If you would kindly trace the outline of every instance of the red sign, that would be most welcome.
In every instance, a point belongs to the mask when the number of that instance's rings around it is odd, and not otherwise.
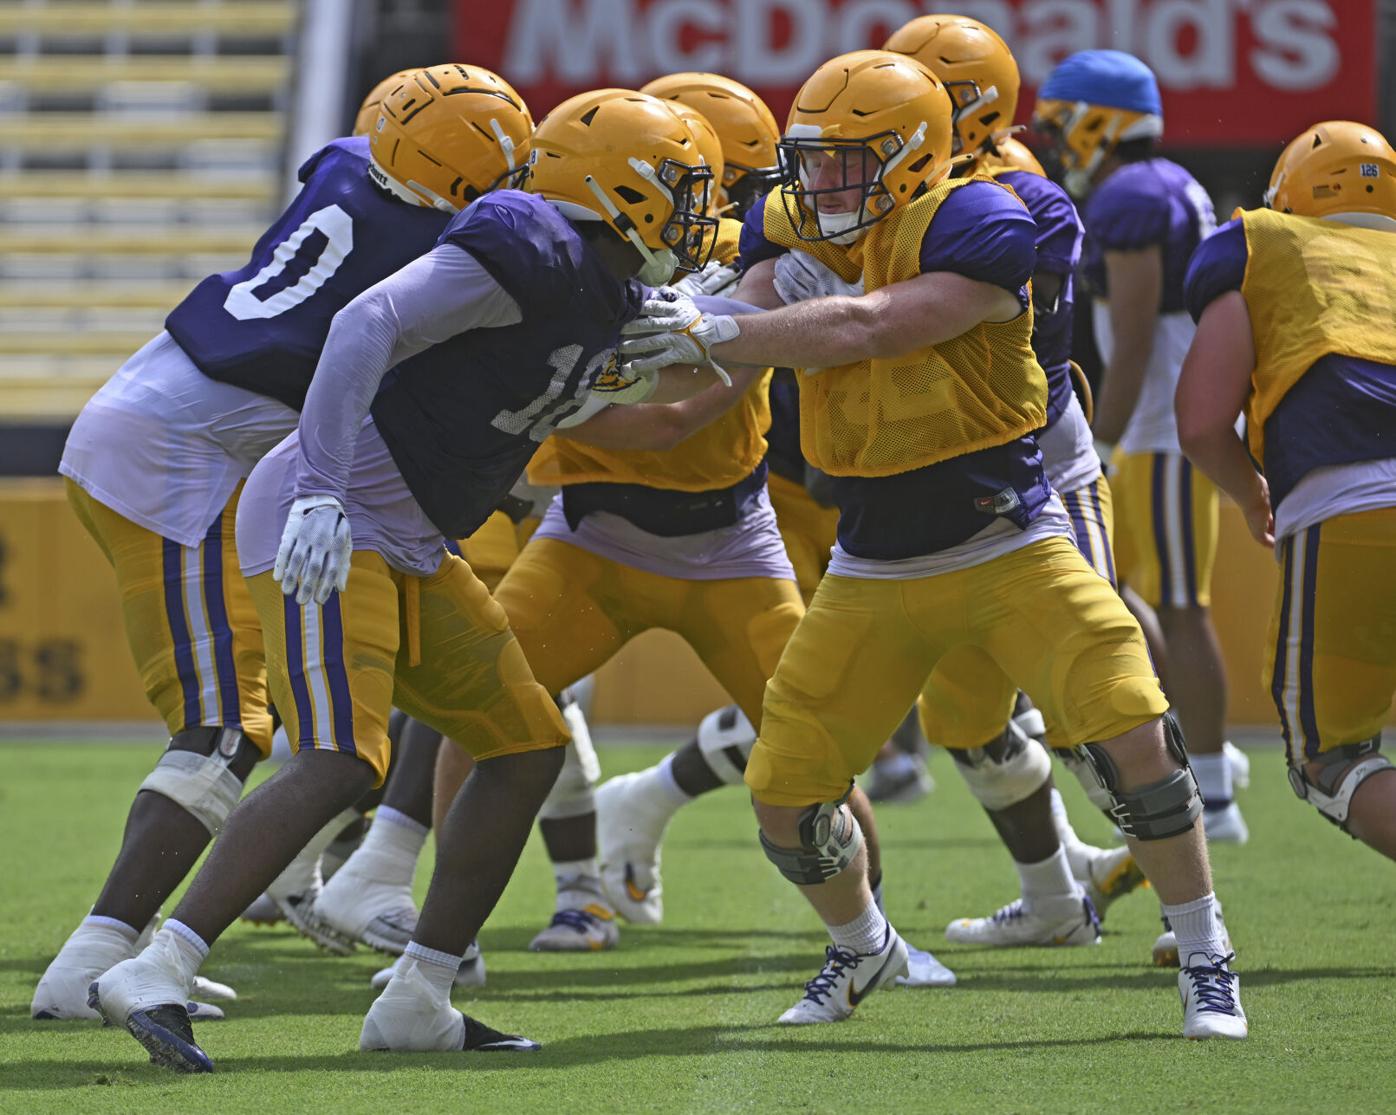
[[[1063,57],[1078,50],[1109,47],[1137,53],[1157,72],[1163,91],[1167,140],[1179,145],[1272,144],[1287,140],[1313,122],[1334,117],[1373,121],[1376,103],[1374,0],[949,0],[599,0],[458,0],[456,56],[497,70],[521,91],[537,119],[567,95],[604,86],[637,87],[657,75],[686,70],[720,71],[757,89],[782,121],[797,88],[822,61],[845,51],[879,46],[891,32],[916,15],[947,9],[983,20],[1001,33],[1014,51],[1025,81],[1019,119],[1026,119],[1034,88]]]

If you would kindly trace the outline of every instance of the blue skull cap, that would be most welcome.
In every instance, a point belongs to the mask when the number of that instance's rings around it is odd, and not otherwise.
[[[1128,53],[1112,50],[1088,50],[1072,54],[1056,66],[1038,91],[1039,99],[1078,102],[1162,117],[1161,95],[1155,75],[1143,61]]]

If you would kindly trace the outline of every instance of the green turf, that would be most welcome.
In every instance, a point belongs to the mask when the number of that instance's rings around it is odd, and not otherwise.
[[[1147,966],[1158,911],[1150,893],[1135,894],[1112,909],[1100,948],[993,952],[936,947],[961,978],[955,990],[878,993],[843,1025],[792,1030],[771,1025],[818,967],[825,938],[798,896],[761,857],[744,794],[720,793],[679,815],[666,848],[667,925],[625,931],[618,952],[583,956],[532,956],[524,947],[550,909],[551,878],[536,840],[483,936],[490,986],[457,1004],[496,1026],[532,1035],[546,1047],[535,1057],[359,1054],[355,1046],[377,956],[328,959],[285,930],[235,927],[216,947],[206,972],[240,989],[228,1022],[200,1026],[200,1039],[219,1067],[212,1077],[180,1078],[155,1069],[129,1036],[92,1025],[30,1022],[27,1005],[37,975],[92,899],[118,839],[126,804],[151,759],[148,747],[45,743],[0,746],[0,1111],[365,1111],[1070,1111],[1390,1111],[1396,1104],[1396,965],[1391,948],[1396,892],[1389,864],[1346,839],[1292,799],[1276,752],[1256,755],[1256,783],[1243,797],[1253,841],[1215,853],[1218,883],[1238,947],[1253,1035],[1247,1043],[1183,1042],[1173,974]],[[1013,871],[943,756],[938,757],[939,790],[921,804],[881,810],[890,915],[909,939],[934,948],[951,917],[985,912],[1014,893]],[[1067,794],[1083,836],[1104,841],[1106,826],[1072,785]],[[609,773],[652,762],[659,749],[624,747],[604,754]]]

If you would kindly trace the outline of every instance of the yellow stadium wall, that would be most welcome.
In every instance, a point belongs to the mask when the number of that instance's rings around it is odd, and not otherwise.
[[[153,719],[127,652],[112,572],[67,506],[60,482],[50,480],[0,481],[0,721],[147,721]],[[1237,509],[1225,504],[1213,596],[1215,613],[1229,671],[1231,723],[1274,728],[1273,706],[1261,679],[1266,625],[1278,575],[1274,559],[1251,542]],[[668,632],[651,632],[635,640],[599,673],[593,719],[601,725],[690,725],[727,700],[722,690],[683,642]]]

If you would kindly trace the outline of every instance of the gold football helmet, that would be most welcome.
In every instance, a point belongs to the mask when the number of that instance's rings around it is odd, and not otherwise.
[[[801,240],[853,243],[869,227],[912,199],[920,187],[937,182],[948,174],[952,159],[952,105],[944,87],[936,75],[915,59],[892,52],[868,50],[841,55],[820,66],[798,91],[780,147],[786,205],[798,205],[804,216],[791,209],[790,216]]]
[[[447,64],[414,71],[385,94],[370,135],[371,172],[376,182],[403,200],[453,213],[493,188],[519,188],[528,174],[533,123],[523,99],[498,75],[481,67]]]
[[[414,70],[402,70],[380,80],[366,96],[358,110],[352,132],[353,136],[366,136],[370,134],[376,122],[382,101],[389,91],[394,88],[412,74]]]
[[[1396,220],[1396,153],[1384,136],[1374,128],[1350,121],[1328,121],[1310,127],[1287,146],[1274,168],[1265,197],[1266,205],[1278,211],[1313,217],[1324,217],[1334,213],[1370,213]]]
[[[719,74],[698,72],[684,72],[658,78],[642,87],[641,91],[664,100],[683,103],[701,113],[712,126],[721,141],[723,156],[723,173],[718,181],[717,206],[722,213],[732,209],[739,218],[756,199],[779,183],[778,146],[780,130],[770,110],[759,96],[743,84]]]
[[[957,152],[978,153],[996,134],[1005,132],[1012,124],[1017,110],[1020,82],[1018,67],[1006,43],[993,29],[975,19],[951,15],[927,15],[911,20],[888,39],[883,49],[914,57],[937,75],[949,93],[953,104]]]
[[[676,269],[700,270],[715,239],[717,220],[707,214],[713,171],[703,162],[694,133],[667,103],[633,90],[609,89],[579,94],[556,107],[539,123],[534,139],[534,160],[528,188],[553,202],[569,220],[601,221],[637,249],[645,262],[637,277],[651,286],[669,281]]]

